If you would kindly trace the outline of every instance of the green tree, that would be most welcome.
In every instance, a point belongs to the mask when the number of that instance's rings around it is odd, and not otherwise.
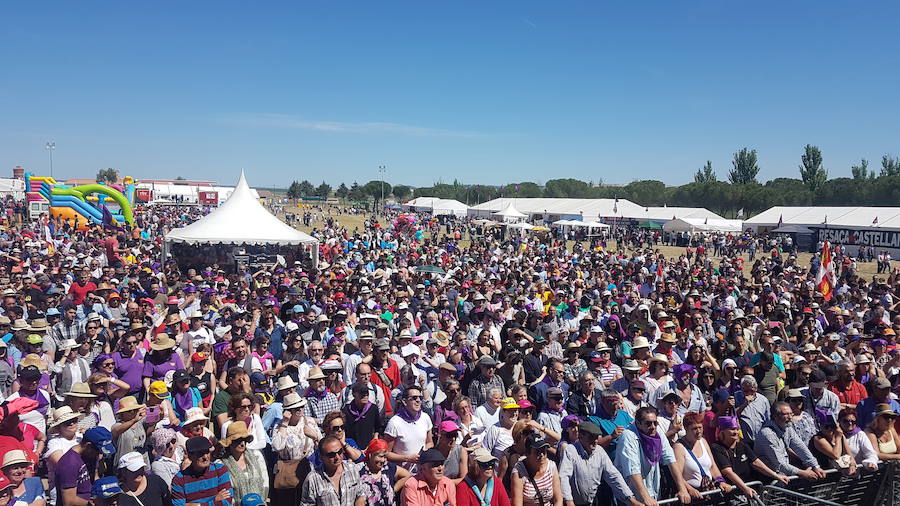
[[[666,199],[667,192],[664,182],[653,180],[644,180],[640,181],[635,181],[627,185],[622,189],[627,199],[644,206],[655,206],[667,204]]]
[[[888,154],[884,154],[882,158],[882,165],[881,176],[896,176],[900,175],[900,159],[894,157]]]
[[[555,179],[547,181],[544,187],[543,196],[554,198],[590,198],[592,189],[588,183],[577,179],[567,178],[563,179]]]
[[[348,194],[348,198],[352,201],[360,201],[365,199],[366,195],[363,191],[361,186],[355,181],[354,181],[349,189]]]
[[[393,196],[399,201],[406,201],[408,197],[412,194],[412,188],[406,185],[397,185],[393,187],[392,192]]]
[[[118,179],[119,175],[117,170],[109,168],[99,170],[96,176],[96,181],[99,183],[115,183]]]
[[[702,168],[698,169],[694,176],[694,181],[699,183],[717,182],[717,177],[712,167],[711,161],[708,160]]]
[[[290,199],[298,199],[302,197],[302,192],[300,188],[300,184],[298,181],[294,180],[288,188],[287,193],[287,197]]]
[[[876,178],[876,174],[874,170],[869,171],[868,167],[869,161],[863,158],[861,160],[859,165],[852,165],[851,170],[852,178],[857,181],[862,181]]]
[[[514,198],[534,198],[541,197],[543,193],[542,189],[536,184],[532,182],[523,182],[519,183],[508,184],[501,189],[501,193],[503,197]]]
[[[734,154],[733,164],[733,168],[729,173],[729,181],[734,184],[744,184],[757,183],[756,178],[760,169],[757,163],[757,151],[744,148]]]
[[[386,198],[391,192],[392,187],[389,183],[375,180],[373,180],[362,186],[362,193],[367,196],[371,196],[376,203],[382,199],[382,195]]]
[[[343,183],[341,183],[335,192],[335,195],[339,198],[347,198],[349,191],[348,187]]]
[[[303,181],[299,183],[300,192],[302,197],[310,196],[314,194],[315,189],[311,182],[307,180],[303,180]]]
[[[823,162],[821,151],[818,147],[807,144],[804,149],[804,152],[801,156],[801,165],[799,166],[801,178],[810,191],[815,192],[827,181],[828,174],[826,169],[822,166]]]
[[[314,190],[314,194],[319,197],[326,197],[326,198],[330,195],[331,191],[331,186],[326,183],[325,181]]]
[[[184,181],[187,179],[182,176],[178,176],[174,179],[177,181]]]

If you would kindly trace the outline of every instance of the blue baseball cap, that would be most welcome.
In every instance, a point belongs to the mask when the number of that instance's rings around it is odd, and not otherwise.
[[[724,402],[728,400],[731,395],[727,389],[722,388],[715,391],[712,396],[712,402]]]
[[[83,439],[91,443],[106,456],[109,456],[115,454],[116,450],[112,442],[112,435],[110,431],[104,427],[98,426],[87,430],[83,435]]]
[[[123,491],[120,486],[117,478],[113,476],[106,476],[95,481],[91,489],[91,496],[94,498],[98,498],[107,499],[123,493]]]
[[[45,312],[46,316],[57,316],[61,315],[60,311],[58,309],[54,307],[55,308],[50,308]]]
[[[265,506],[265,501],[259,494],[255,493],[251,493],[243,496],[241,500],[241,506]]]

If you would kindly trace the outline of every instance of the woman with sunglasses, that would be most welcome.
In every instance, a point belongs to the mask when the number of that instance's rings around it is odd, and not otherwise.
[[[254,492],[262,497],[268,497],[269,487],[268,468],[261,452],[248,448],[249,443],[253,442],[254,436],[248,432],[246,424],[242,421],[236,421],[228,426],[226,438],[221,441],[225,455],[221,460],[229,470],[235,497],[241,498]]]
[[[184,448],[179,448],[175,431],[169,428],[161,428],[152,432],[149,437],[149,445],[152,449],[152,453],[151,457],[152,461],[150,468],[152,474],[159,477],[170,487],[173,478],[181,469],[181,465],[184,455]]]
[[[878,404],[876,407],[876,415],[865,431],[874,449],[876,450],[879,460],[886,461],[900,460],[900,437],[894,427],[894,423],[898,415],[889,404]]]
[[[458,506],[511,506],[510,499],[502,482],[494,476],[498,459],[483,448],[478,448],[471,452],[470,464],[465,479],[457,484],[456,500]]]
[[[526,452],[525,457],[516,463],[511,473],[510,488],[512,500],[512,506],[529,506],[552,505],[561,506],[563,502],[560,479],[555,463],[548,458],[549,443],[537,434],[529,434],[525,442]]]
[[[259,414],[259,407],[257,397],[246,393],[241,392],[232,396],[228,404],[228,419],[222,424],[221,431],[221,438],[226,438],[229,425],[239,421],[244,422],[247,429],[255,438],[249,442],[248,448],[262,451],[267,446],[267,440],[262,421]]]
[[[871,471],[878,469],[878,457],[866,433],[860,429],[857,423],[857,412],[852,408],[843,408],[838,415],[838,426],[846,439],[848,449],[850,453],[855,459],[857,464],[862,466]]]
[[[353,462],[361,462],[363,455],[356,441],[346,436],[346,420],[342,412],[338,411],[333,411],[325,415],[322,425],[325,436],[335,436],[342,444],[343,456]],[[320,464],[319,456],[316,454],[313,459],[315,465]]]

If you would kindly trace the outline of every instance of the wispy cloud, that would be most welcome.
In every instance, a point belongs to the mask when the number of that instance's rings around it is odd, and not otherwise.
[[[537,28],[537,27],[536,23],[525,17],[523,17],[522,16],[521,21],[532,28]]]
[[[267,128],[296,129],[347,134],[388,134],[427,137],[450,137],[473,138],[487,137],[491,135],[478,132],[436,128],[387,122],[350,122],[311,120],[292,115],[268,113],[230,115],[223,117],[222,121],[227,124],[246,127]]]

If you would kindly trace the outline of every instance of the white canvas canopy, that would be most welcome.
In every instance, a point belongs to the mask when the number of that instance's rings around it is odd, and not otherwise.
[[[409,210],[420,212],[428,212],[435,216],[442,215],[467,216],[468,211],[468,206],[461,202],[451,199],[444,199],[433,197],[418,197],[403,204]]]
[[[527,215],[519,211],[515,208],[514,204],[510,202],[500,211],[493,213],[493,215],[503,219],[503,221],[511,222],[520,220],[527,217]]]
[[[227,201],[204,217],[187,226],[170,231],[164,239],[168,243],[203,244],[266,245],[304,245],[311,246],[314,265],[317,261],[317,240],[309,235],[293,228],[280,220],[265,209],[251,191],[242,170],[238,183]]]
[[[667,232],[740,232],[742,225],[741,220],[716,219],[690,218],[683,218],[672,220],[663,225],[663,230]]]
[[[532,225],[524,222],[522,222],[518,223],[508,224],[507,226],[512,229],[525,230],[531,230],[535,228],[536,227]]]

